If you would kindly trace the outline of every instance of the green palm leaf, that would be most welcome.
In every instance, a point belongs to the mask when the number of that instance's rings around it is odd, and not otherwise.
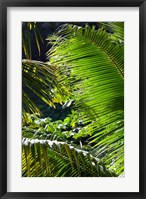
[[[32,49],[32,45],[31,36],[33,37],[33,36],[35,37],[35,41],[39,55],[40,57],[41,51],[40,46],[40,42],[43,43],[44,43],[42,36],[39,31],[38,26],[36,22],[23,22],[22,25],[22,45],[24,54],[27,59],[32,59],[33,55]]]
[[[113,40],[114,39],[122,42],[124,42],[124,22],[110,22],[106,23],[101,23],[105,29],[110,29],[112,33],[111,35]]]
[[[124,143],[124,46],[114,42],[107,32],[102,29],[96,30],[87,26],[83,28],[77,26],[67,25],[56,35],[51,38],[48,38],[53,45],[51,50],[47,53],[51,63],[57,65],[59,71],[63,71],[65,75],[69,73],[69,75],[58,80],[61,82],[66,81],[70,85],[74,95],[75,103],[76,108],[80,113],[85,122],[89,123],[85,128],[86,132],[93,136],[91,142],[95,148],[96,157],[102,157],[108,168],[112,165],[113,170],[120,174],[124,172],[124,151],[123,147]]]
[[[55,67],[52,67],[49,63],[39,62],[41,61],[27,60],[22,60],[22,98],[23,110],[25,111],[29,111],[32,113],[37,113],[41,114],[38,108],[34,102],[33,103],[32,94],[36,95],[47,104],[50,106],[54,106],[55,108],[55,103],[62,103],[63,97],[62,93],[66,94],[64,93],[68,92],[57,82],[55,72]]]
[[[37,139],[33,140],[27,139],[23,139],[22,144],[23,147],[22,152],[22,174],[24,177],[27,176],[37,176],[56,177],[60,176],[65,177],[88,177],[95,176],[93,177],[98,177],[98,176],[102,177],[106,176],[107,177],[111,177],[111,176],[115,177],[116,175],[109,170],[105,168],[105,167],[99,159],[92,156],[89,152],[78,149],[64,142],[53,141],[47,140],[39,140]]]

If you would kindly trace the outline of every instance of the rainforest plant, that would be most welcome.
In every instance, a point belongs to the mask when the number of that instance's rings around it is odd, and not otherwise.
[[[24,109],[23,124],[22,157],[22,176],[62,176],[69,177],[82,176],[103,177],[120,176],[124,174],[124,23],[116,23],[101,23],[97,29],[95,26],[90,27],[88,24],[84,27],[68,24],[62,26],[53,35],[48,36],[47,40],[52,46],[47,53],[48,62],[45,63],[31,60],[22,60],[23,78],[23,111]],[[70,107],[72,111],[63,121],[52,121],[50,118],[42,119],[36,115],[41,113],[32,99],[30,93],[32,92],[48,104],[52,106],[56,107],[56,103],[62,104],[62,108]],[[33,115],[27,113],[29,110]]]

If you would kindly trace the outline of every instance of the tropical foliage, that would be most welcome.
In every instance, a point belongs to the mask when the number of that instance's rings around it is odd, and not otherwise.
[[[124,174],[124,23],[120,22],[115,23],[97,23],[97,26],[91,26],[87,23],[85,27],[69,24],[63,24],[54,34],[47,37],[47,41],[51,47],[46,54],[48,61],[44,63],[39,61],[29,60],[22,60],[23,95],[22,142],[22,176],[46,176],[83,177],[88,176],[97,177],[103,177],[120,176]],[[52,121],[51,117],[42,118],[40,110],[34,99],[35,94],[47,104],[54,107],[54,115],[59,102],[62,106],[62,110],[70,109],[70,113],[62,120]]]

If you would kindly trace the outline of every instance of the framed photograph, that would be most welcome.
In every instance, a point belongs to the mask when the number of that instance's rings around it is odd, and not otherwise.
[[[146,165],[145,150],[145,90],[145,59],[145,22],[146,2],[137,0],[125,1],[121,0],[69,1],[64,0],[20,1],[7,0],[0,2],[0,22],[1,26],[0,39],[0,55],[1,95],[0,99],[1,111],[0,130],[1,139],[0,162],[1,198],[84,198],[109,198],[113,197],[120,198],[146,198],[145,187],[146,174],[145,169]]]

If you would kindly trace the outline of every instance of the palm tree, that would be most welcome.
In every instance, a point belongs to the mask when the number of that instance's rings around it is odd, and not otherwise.
[[[103,27],[96,30],[94,26],[92,28],[88,25],[84,28],[73,25],[65,25],[54,35],[47,38],[52,45],[52,47],[47,54],[49,61],[49,66],[55,67],[55,77],[56,85],[60,84],[62,89],[66,91],[65,97],[63,97],[61,102],[69,98],[74,99],[74,108],[78,113],[80,117],[84,122],[84,126],[78,133],[74,135],[74,139],[87,138],[91,146],[90,150],[84,150],[80,147],[70,143],[50,140],[43,140],[23,139],[23,175],[26,176],[82,176],[118,176],[124,174],[124,62],[123,23],[112,23],[110,24],[106,23]],[[106,31],[106,27],[111,28],[111,32]],[[112,30],[115,34],[111,34]],[[57,86],[53,89],[57,90]],[[51,80],[51,84],[54,85],[54,84]],[[33,88],[34,92],[37,89]],[[39,172],[41,167],[41,172]]]

